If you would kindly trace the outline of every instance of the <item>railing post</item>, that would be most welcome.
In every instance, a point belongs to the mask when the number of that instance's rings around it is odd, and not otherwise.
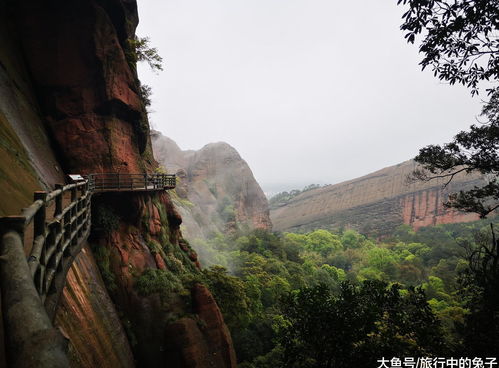
[[[72,234],[75,228],[75,222],[78,210],[77,197],[77,193],[76,188],[72,188],[71,191],[71,204],[75,203],[75,204],[70,211],[70,227],[69,225],[70,233],[70,237],[72,237]],[[73,238],[71,238],[71,246],[72,246],[76,245],[77,241],[77,239]]]
[[[54,217],[59,215],[62,213],[63,207],[63,197],[64,193],[62,192],[63,184],[56,184],[55,186],[56,190],[61,190],[61,194],[56,197],[55,200],[55,210]]]
[[[47,192],[43,191],[38,191],[34,193],[34,201],[42,200],[43,204],[40,208],[36,213],[34,217],[34,240],[40,235],[45,236],[46,218],[46,202]]]
[[[0,267],[0,288],[2,295],[2,312],[4,321],[7,361],[9,367],[20,368],[47,368],[51,367],[58,368],[69,367],[69,362],[65,353],[66,343],[59,331],[53,328],[39,296],[35,288],[23,248],[22,231],[24,227],[25,217],[7,217],[0,219],[1,226]]]

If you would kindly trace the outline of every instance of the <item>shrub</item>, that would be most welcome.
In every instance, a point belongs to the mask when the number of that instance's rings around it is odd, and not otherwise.
[[[117,230],[119,226],[120,217],[118,216],[110,206],[104,205],[98,205],[94,210],[92,214],[92,220],[93,226],[95,230],[102,231],[108,234],[115,230]]]
[[[183,287],[181,281],[172,273],[168,271],[157,269],[148,268],[139,276],[135,279],[135,290],[142,296],[148,296],[154,294],[159,294],[162,300],[166,299],[172,293],[182,291]]]

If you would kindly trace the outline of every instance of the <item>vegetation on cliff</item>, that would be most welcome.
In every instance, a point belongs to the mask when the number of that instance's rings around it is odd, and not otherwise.
[[[175,367],[188,367],[192,364],[209,364],[222,367],[231,367],[235,361],[231,340],[219,310],[210,293],[201,283],[211,285],[205,279],[197,261],[197,256],[186,240],[182,238],[179,228],[181,220],[173,205],[172,200],[167,193],[115,193],[102,196],[93,203],[93,230],[90,240],[98,266],[112,300],[115,304],[128,337],[135,359],[140,366],[156,366],[161,362],[177,362]],[[194,345],[202,347],[193,356],[189,349]]]

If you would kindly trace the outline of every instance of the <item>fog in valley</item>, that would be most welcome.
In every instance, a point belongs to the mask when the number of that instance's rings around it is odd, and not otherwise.
[[[400,27],[403,8],[396,6],[396,1],[367,1],[344,2],[292,0],[223,0],[213,1],[193,0],[189,1],[145,1],[139,3],[141,19],[137,35],[150,38],[164,60],[164,71],[156,74],[149,70],[146,62],[138,66],[142,82],[152,87],[153,92],[150,118],[154,128],[175,140],[182,149],[198,149],[210,142],[224,141],[235,147],[253,170],[255,176],[267,194],[302,187],[311,183],[335,183],[354,178],[413,157],[425,145],[450,141],[453,134],[472,125],[480,108],[480,97],[471,98],[468,90],[461,86],[450,86],[436,80],[431,70],[421,71],[417,46],[406,44]]]

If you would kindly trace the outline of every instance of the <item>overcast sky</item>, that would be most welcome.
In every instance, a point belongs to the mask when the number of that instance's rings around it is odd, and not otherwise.
[[[155,76],[144,63],[138,67],[141,81],[153,88],[151,123],[153,127],[176,141],[182,149],[198,149],[210,142],[224,141],[235,147],[250,166],[261,186],[268,192],[302,187],[311,183],[335,183],[354,178],[413,157],[423,145],[449,141],[454,134],[473,123],[480,109],[480,98],[471,98],[465,87],[442,84],[429,71],[421,72],[416,45],[407,45],[399,28],[403,9],[392,0],[139,0],[140,23],[137,35],[150,37],[152,46],[157,47],[164,60],[164,71]]]

